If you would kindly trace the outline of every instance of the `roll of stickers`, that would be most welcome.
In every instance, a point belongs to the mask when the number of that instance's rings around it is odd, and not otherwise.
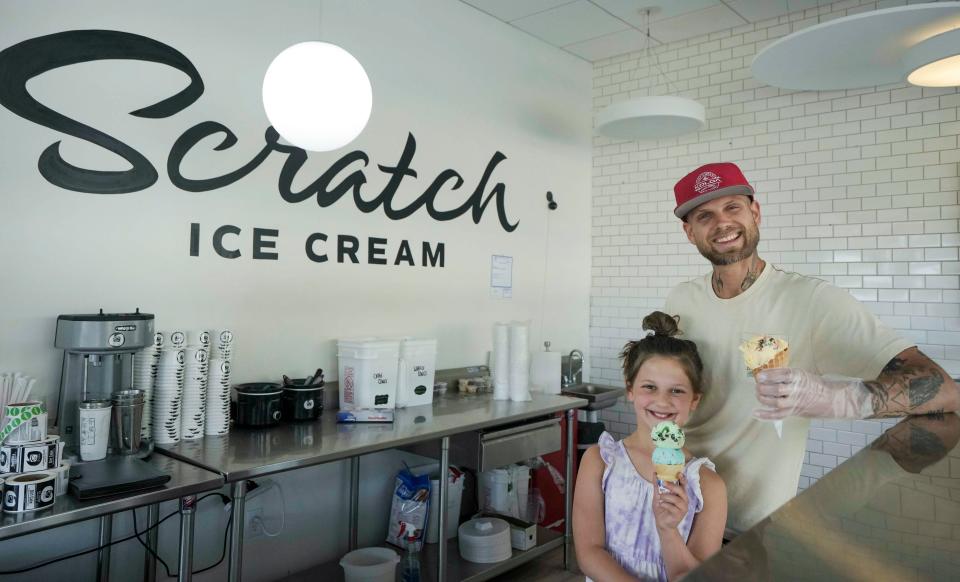
[[[47,435],[47,414],[42,403],[38,401],[7,404],[3,426],[0,430],[0,442],[7,444],[22,444],[44,440]]]
[[[26,444],[8,444],[0,445],[0,474],[12,474],[55,469],[61,465],[63,447],[57,435],[51,435],[40,441]]]
[[[44,471],[13,476],[5,479],[3,485],[3,511],[9,513],[19,513],[30,511],[46,509],[54,504],[56,499],[56,478],[55,473]]]

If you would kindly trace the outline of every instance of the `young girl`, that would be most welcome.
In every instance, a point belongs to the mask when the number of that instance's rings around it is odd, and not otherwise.
[[[653,444],[650,430],[660,422],[670,420],[682,427],[702,397],[702,364],[695,343],[673,337],[678,332],[677,321],[663,312],[654,312],[643,319],[643,328],[654,332],[641,340],[628,342],[621,353],[627,398],[633,405],[637,421],[637,430],[618,443],[606,432],[601,435],[599,444],[586,452],[579,468],[573,510],[573,531],[578,564],[588,578],[600,582],[643,579],[675,580],[691,570],[721,547],[727,509],[725,486],[708,459],[694,457],[684,448],[686,462],[679,485],[664,482],[667,492],[659,493],[652,460]]]

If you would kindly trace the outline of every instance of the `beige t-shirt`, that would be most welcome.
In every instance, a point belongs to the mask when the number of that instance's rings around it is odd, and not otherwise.
[[[896,335],[847,292],[821,280],[779,270],[768,264],[756,282],[742,294],[732,299],[719,299],[712,288],[710,274],[675,287],[667,298],[665,312],[679,316],[683,338],[696,341],[705,367],[704,396],[685,427],[688,448],[694,455],[711,457],[727,486],[729,506],[728,528],[742,533],[796,495],[805,449],[809,420],[790,416],[784,421],[783,438],[779,439],[772,423],[754,419],[751,412],[759,405],[755,397],[755,381],[746,367],[738,347],[746,334],[785,335],[789,343],[790,366],[818,373],[875,379],[894,356],[914,345]]]

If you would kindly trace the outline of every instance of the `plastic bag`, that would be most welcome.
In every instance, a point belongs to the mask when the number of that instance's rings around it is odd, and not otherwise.
[[[409,548],[410,539],[414,538],[416,551],[420,551],[424,541],[428,515],[431,483],[428,475],[413,475],[408,468],[404,468],[397,475],[392,501],[386,541],[400,548]]]

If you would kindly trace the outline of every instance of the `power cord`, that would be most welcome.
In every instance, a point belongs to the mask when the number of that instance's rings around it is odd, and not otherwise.
[[[50,565],[59,562],[84,555],[131,540],[135,538],[141,541],[139,536],[159,526],[168,519],[179,514],[179,510],[172,512],[161,519],[154,525],[141,532],[137,532],[135,510],[131,510],[134,516],[134,534],[130,536],[99,546],[49,560],[27,567],[15,570],[0,571],[0,575],[10,575],[23,573]],[[195,572],[199,573],[213,568],[220,564],[225,557],[227,534],[232,518],[231,514],[224,536],[224,553],[214,565]],[[209,497],[218,496],[226,500],[225,503],[231,501],[230,497],[219,492],[215,492],[203,496],[198,499],[197,503]],[[168,576],[172,576],[165,562],[161,561],[167,571]],[[154,556],[158,555],[148,548]]]
[[[152,528],[149,528],[143,532],[138,532],[136,510],[132,510],[133,514],[134,532],[139,543],[155,558],[162,564],[166,573],[167,577],[178,577],[178,573],[171,573],[169,566],[161,557],[140,538],[140,533],[145,533]],[[224,539],[221,556],[214,564],[199,570],[192,571],[192,574],[199,574],[215,568],[221,564],[225,558],[228,538],[227,533],[229,532],[233,517],[232,512],[228,518],[224,534]],[[232,500],[227,496],[219,493],[212,493],[207,496],[217,495],[224,499],[225,504]]]

